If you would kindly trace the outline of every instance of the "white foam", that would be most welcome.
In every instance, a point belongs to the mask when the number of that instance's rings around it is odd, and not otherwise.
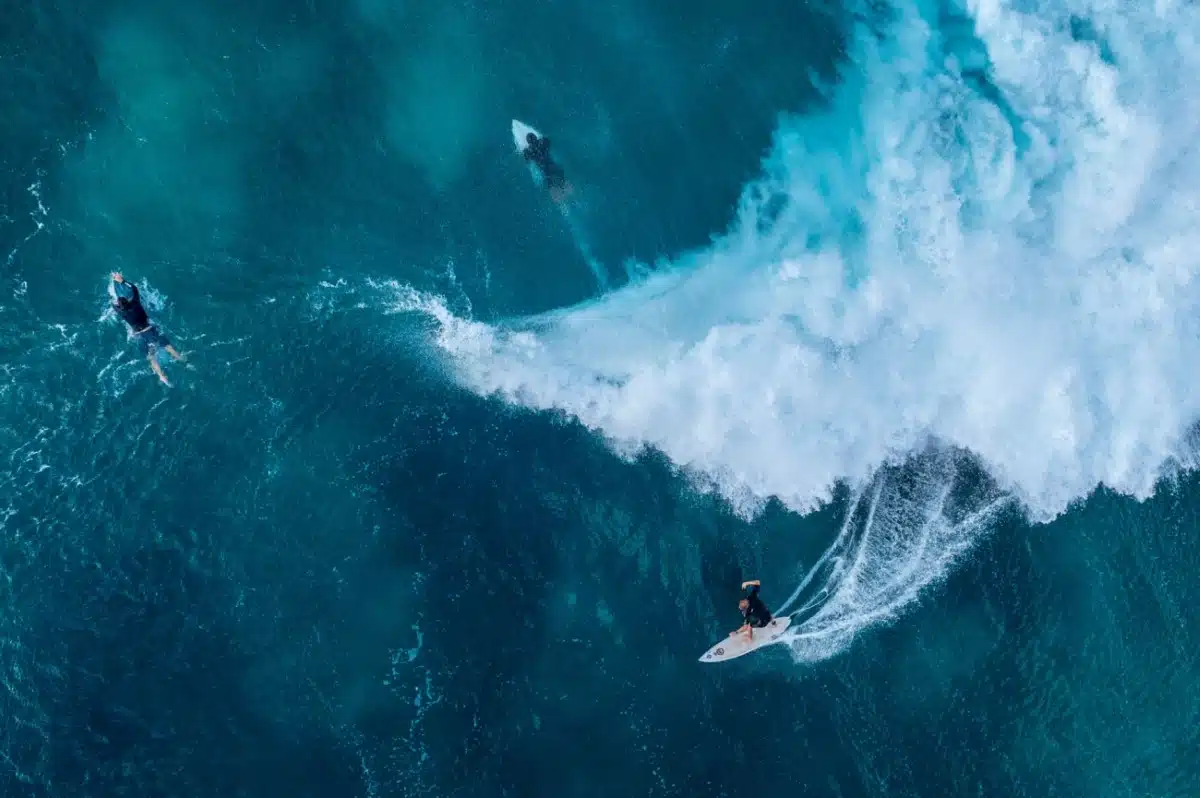
[[[780,129],[762,181],[747,189],[731,231],[708,250],[679,257],[673,269],[579,307],[517,325],[493,327],[455,318],[433,300],[410,294],[404,301],[441,321],[440,341],[464,386],[531,408],[566,412],[628,452],[652,445],[748,513],[773,495],[802,513],[825,501],[839,479],[865,491],[881,468],[934,441],[971,450],[1036,519],[1049,519],[1100,484],[1143,498],[1172,464],[1196,462],[1183,437],[1200,413],[1200,286],[1194,278],[1200,257],[1199,101],[1191,90],[1200,60],[1198,10],[1179,4],[1010,4],[980,0],[967,4],[979,41],[955,41],[912,8],[900,8],[882,41],[864,29],[854,49],[856,63],[822,116],[790,119]],[[803,656],[818,657],[840,650],[859,628],[894,616],[982,532],[988,504],[970,521],[947,521],[940,502],[901,498],[884,544],[854,550],[867,558],[825,585],[823,610],[796,630],[797,641],[826,640]],[[1104,36],[1104,46],[1071,38],[1077,19]],[[994,90],[981,91],[966,69],[989,64]]]
[[[563,410],[625,447],[654,446],[696,473],[706,475],[738,504],[774,495],[801,511],[823,501],[838,478],[860,481],[932,436],[974,450],[1039,518],[1050,517],[1100,483],[1137,496],[1147,495],[1200,407],[1191,374],[1199,361],[1196,210],[1200,171],[1194,148],[1200,104],[1184,91],[1197,67],[1189,44],[1200,27],[1191,8],[1072,8],[1106,33],[1120,65],[1108,66],[1097,46],[1071,40],[1066,7],[1023,14],[994,1],[971,4],[1004,103],[996,104],[971,87],[923,20],[909,13],[880,46],[861,36],[857,59],[862,75],[848,79],[828,115],[790,121],[781,129],[763,183],[748,189],[733,230],[709,250],[678,258],[675,271],[521,330],[452,325],[441,338],[468,386],[533,408]],[[851,214],[863,223],[860,236],[846,233]],[[786,206],[770,217],[763,209],[783,196]]]

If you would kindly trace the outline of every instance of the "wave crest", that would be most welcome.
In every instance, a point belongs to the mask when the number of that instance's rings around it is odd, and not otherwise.
[[[1182,437],[1200,409],[1190,375],[1200,353],[1200,295],[1194,277],[1200,246],[1190,210],[1200,206],[1200,172],[1194,152],[1200,105],[1181,91],[1194,68],[1188,44],[1200,27],[1191,9],[1175,9],[1169,25],[1154,10],[1095,8],[1086,27],[1065,6],[1026,13],[993,2],[972,4],[968,35],[928,9],[898,9],[881,40],[862,26],[853,65],[824,113],[785,121],[760,182],[748,188],[733,229],[708,250],[681,256],[671,269],[587,305],[501,328],[461,322],[446,326],[440,339],[466,386],[528,407],[564,411],[627,451],[653,445],[749,513],[769,496],[803,512],[826,500],[837,480],[863,485],[876,471],[935,438],[970,450],[1040,519],[1050,518],[1101,483],[1134,496],[1147,496],[1169,462],[1194,460]]]

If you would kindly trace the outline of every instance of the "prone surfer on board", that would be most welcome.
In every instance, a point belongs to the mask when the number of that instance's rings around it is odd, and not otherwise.
[[[550,139],[544,136],[540,137],[535,132],[529,132],[526,136],[526,147],[523,152],[524,158],[532,163],[538,168],[551,195],[555,202],[562,202],[570,192],[570,186],[566,179],[565,172],[559,164],[555,162],[550,154]]]
[[[740,600],[739,607],[744,619],[743,625],[738,629],[730,633],[730,637],[743,632],[748,640],[753,638],[753,629],[765,627],[772,622],[773,617],[758,595],[761,584],[759,580],[751,580],[742,583],[742,591],[748,587],[752,588],[747,596]]]
[[[140,293],[135,285],[125,280],[118,271],[111,274],[114,300],[112,304],[113,310],[129,327],[137,341],[140,349],[147,357],[151,368],[164,385],[171,385],[156,357],[158,348],[163,347],[175,361],[183,361],[186,357],[177,351],[168,339],[150,321],[140,298]]]

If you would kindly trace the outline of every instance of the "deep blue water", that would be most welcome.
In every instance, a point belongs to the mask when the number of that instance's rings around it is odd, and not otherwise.
[[[1190,11],[1173,9],[1170,26],[1141,9],[683,3],[310,3],[31,3],[7,9],[0,33],[0,93],[7,116],[0,149],[0,367],[0,796],[934,796],[1191,796],[1200,792],[1196,457],[1197,260],[1190,232],[1200,160],[1192,146]],[[106,275],[116,268],[143,287],[155,318],[195,363],[161,387],[106,309]],[[761,577],[769,605],[797,611],[790,643],[714,667],[696,658],[736,624],[739,581]],[[548,132],[578,192],[568,221],[532,182],[508,135],[513,116]]]

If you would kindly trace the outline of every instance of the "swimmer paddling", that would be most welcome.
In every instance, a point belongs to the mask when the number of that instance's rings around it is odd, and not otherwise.
[[[111,276],[114,299],[112,306],[115,313],[128,325],[151,368],[164,385],[171,385],[156,357],[158,347],[164,348],[175,361],[185,361],[185,355],[181,354],[150,320],[140,298],[140,293],[135,285],[125,280],[119,272],[113,272]]]

